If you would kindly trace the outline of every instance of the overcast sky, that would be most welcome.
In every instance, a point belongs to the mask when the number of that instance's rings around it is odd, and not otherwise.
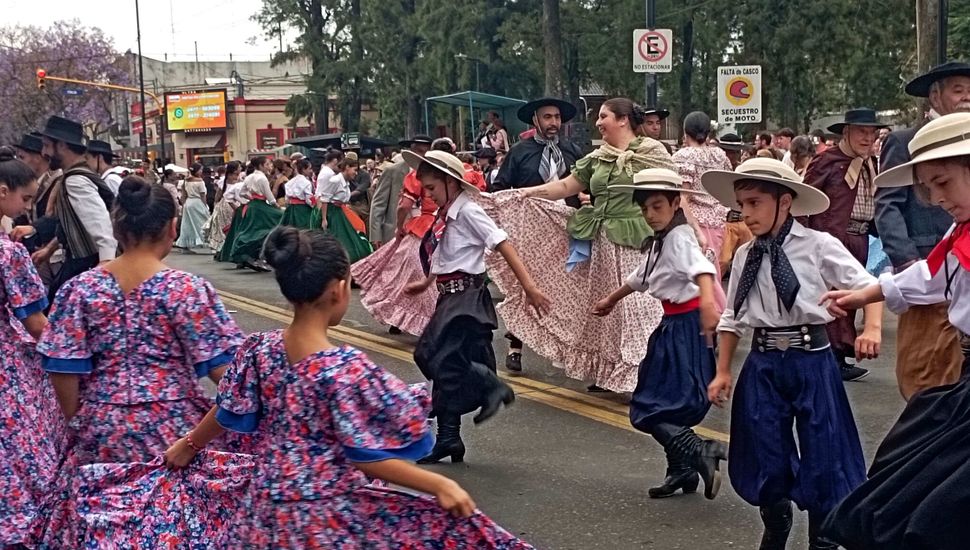
[[[260,26],[249,19],[261,6],[261,0],[139,0],[142,36],[142,51],[145,56],[163,59],[166,52],[169,60],[187,61],[194,59],[197,40],[200,60],[217,60],[228,59],[231,52],[235,60],[268,60],[270,55],[279,49],[278,39],[266,41]],[[128,49],[137,52],[135,8],[135,0],[0,0],[0,25],[26,25],[47,26],[55,20],[78,19],[82,25],[99,27],[112,39],[118,51],[123,52]],[[255,45],[248,45],[250,37],[256,37]]]

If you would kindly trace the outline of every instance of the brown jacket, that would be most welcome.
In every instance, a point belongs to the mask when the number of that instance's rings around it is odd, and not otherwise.
[[[805,224],[809,228],[829,233],[846,243],[848,225],[860,185],[850,188],[845,181],[845,175],[853,158],[847,155],[837,147],[832,147],[813,158],[808,166],[803,182],[819,189],[829,197],[830,205],[827,211],[810,217]],[[871,177],[875,177],[874,172]]]

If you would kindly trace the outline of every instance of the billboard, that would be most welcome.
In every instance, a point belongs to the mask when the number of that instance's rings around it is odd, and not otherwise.
[[[226,100],[226,90],[222,89],[174,92],[165,93],[166,120],[169,131],[183,131],[225,129],[227,125]]]

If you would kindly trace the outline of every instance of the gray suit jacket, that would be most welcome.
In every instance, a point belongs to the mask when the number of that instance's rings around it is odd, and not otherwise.
[[[370,236],[371,241],[386,243],[393,240],[396,231],[398,198],[402,188],[404,180],[410,169],[403,160],[396,163],[383,172],[379,178],[372,196],[369,222]]]
[[[952,224],[952,217],[942,208],[923,202],[914,192],[914,186],[893,188],[881,188],[876,191],[876,204],[875,223],[885,251],[894,267],[898,268],[909,262],[925,257],[942,238]],[[891,168],[910,161],[908,146],[919,128],[913,128],[890,133],[883,145],[880,157],[880,171],[885,171]]]

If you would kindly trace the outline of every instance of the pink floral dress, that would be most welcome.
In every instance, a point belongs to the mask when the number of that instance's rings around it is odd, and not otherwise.
[[[257,548],[397,549],[484,548],[531,549],[479,512],[467,519],[450,516],[433,498],[371,485],[353,463],[393,459],[414,460],[426,455],[434,445],[427,418],[431,400],[423,386],[408,386],[352,347],[342,347],[320,352],[291,365],[285,354],[281,331],[250,335],[220,384],[217,420],[229,429],[257,433],[260,439],[252,529],[241,532],[240,547],[247,544]]]
[[[243,337],[210,284],[200,277],[171,269],[162,270],[125,295],[112,274],[98,267],[69,281],[57,294],[49,322],[38,345],[45,371],[80,375],[80,408],[69,424],[69,446],[58,478],[58,491],[45,537],[47,542],[81,536],[76,497],[80,489],[78,468],[91,463],[147,463],[160,456],[168,446],[193,428],[214,405],[205,395],[197,379],[230,362]],[[248,447],[240,437],[217,440],[213,448],[237,451]]]
[[[29,544],[41,520],[43,503],[51,488],[56,471],[63,433],[63,421],[50,384],[43,373],[33,340],[21,324],[21,320],[47,307],[46,291],[25,247],[0,234],[0,412],[0,510],[0,547],[19,544]]]

